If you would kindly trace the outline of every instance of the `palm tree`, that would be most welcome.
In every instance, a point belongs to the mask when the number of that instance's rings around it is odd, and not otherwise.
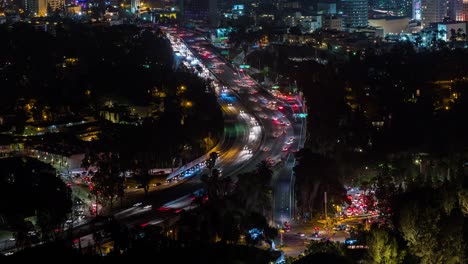
[[[230,177],[221,178],[220,170],[216,169],[211,169],[211,176],[207,175],[208,174],[202,175],[201,179],[205,186],[205,189],[207,193],[209,201],[216,201],[220,200],[225,197],[229,194],[232,188],[232,181]]]

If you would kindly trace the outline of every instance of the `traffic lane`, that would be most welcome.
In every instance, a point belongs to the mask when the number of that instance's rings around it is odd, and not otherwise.
[[[273,194],[275,198],[274,201],[274,217],[275,223],[281,227],[283,226],[284,222],[291,220],[290,213],[290,202],[291,204],[289,192],[290,186],[289,181],[277,180],[274,185],[274,192]],[[278,174],[285,174],[287,168],[281,168],[278,172]]]

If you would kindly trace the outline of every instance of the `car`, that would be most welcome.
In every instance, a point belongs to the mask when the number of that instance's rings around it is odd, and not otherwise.
[[[316,241],[321,241],[322,239],[323,238],[311,236],[309,239],[309,240]]]
[[[283,152],[287,152],[289,150],[290,146],[286,145],[287,146],[284,146],[282,150]]]
[[[297,233],[297,235],[301,237],[305,237],[305,234],[301,232]]]
[[[358,240],[353,238],[349,238],[345,239],[345,240],[344,244],[349,245],[353,245],[358,243]]]
[[[333,228],[334,231],[342,231],[346,230],[347,226],[348,225],[342,224],[338,225],[337,225],[334,227]]]
[[[262,149],[263,152],[267,152],[271,149],[269,147],[265,147],[263,148]]]

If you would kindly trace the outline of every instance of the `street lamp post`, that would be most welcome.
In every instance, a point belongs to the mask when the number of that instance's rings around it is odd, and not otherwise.
[[[325,223],[327,234],[328,232],[328,223],[327,208],[327,192],[324,192],[324,205],[325,219]]]
[[[284,246],[283,245],[283,236],[284,230],[282,229],[279,230],[280,236],[280,247]]]

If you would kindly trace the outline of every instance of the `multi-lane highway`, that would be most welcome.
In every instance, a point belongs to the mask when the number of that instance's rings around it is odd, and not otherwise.
[[[294,159],[293,153],[302,147],[304,140],[305,120],[293,117],[295,113],[301,113],[301,108],[295,100],[285,101],[275,97],[263,89],[247,75],[222,60],[215,52],[215,48],[204,38],[184,30],[167,29],[168,36],[185,65],[203,65],[202,69],[194,67],[194,72],[204,77],[213,78],[218,96],[225,118],[225,137],[212,151],[220,153],[215,167],[221,170],[223,176],[235,177],[239,173],[254,170],[258,163],[266,159],[275,169],[273,185],[274,189],[273,220],[275,224],[281,225],[293,217],[291,210],[294,203],[292,188]],[[140,203],[141,195],[134,193],[133,201],[136,205],[116,214],[116,217],[128,224],[157,224],[170,218],[181,211],[193,207],[193,193],[201,189],[203,185],[200,180],[200,175],[206,172],[203,165],[208,156],[203,156],[167,177],[172,181],[150,192],[146,203]]]
[[[258,163],[266,159],[275,170],[273,186],[274,190],[273,219],[274,223],[280,226],[293,217],[294,200],[292,187],[293,183],[292,169],[294,165],[294,158],[293,153],[303,146],[305,131],[305,120],[296,118],[294,114],[301,113],[302,106],[295,99],[287,100],[279,99],[265,90],[247,75],[218,56],[214,47],[204,38],[187,31],[172,29],[165,29],[168,36],[183,64],[190,67],[198,63],[204,67],[194,68],[200,76],[213,79],[219,101],[225,117],[225,130],[224,137],[212,151],[220,153],[216,166],[221,171],[223,176],[235,177],[237,174],[255,169]],[[203,185],[200,180],[200,175],[206,172],[204,165],[205,155],[169,176],[169,182],[153,189],[149,192],[149,197],[143,201],[143,192],[129,192],[127,204],[134,205],[115,214],[117,218],[129,226],[159,224],[172,218],[182,211],[193,207],[194,193],[200,190]],[[89,224],[74,228],[75,241],[77,245],[81,242],[89,243],[89,235],[90,229]]]
[[[293,191],[294,179],[292,171],[295,161],[293,153],[303,146],[306,126],[305,120],[294,115],[302,112],[303,106],[293,97],[285,100],[274,96],[259,85],[241,70],[230,64],[217,55],[216,48],[204,38],[197,35],[192,32],[181,31],[175,32],[172,28],[173,34],[177,34],[196,57],[209,67],[213,75],[238,98],[249,112],[253,114],[264,129],[264,138],[260,147],[254,154],[250,162],[246,163],[245,168],[252,169],[262,160],[269,160],[276,170],[273,183],[274,191],[274,199],[273,210],[275,223],[281,226],[286,221],[291,220],[294,216],[294,202]]]

